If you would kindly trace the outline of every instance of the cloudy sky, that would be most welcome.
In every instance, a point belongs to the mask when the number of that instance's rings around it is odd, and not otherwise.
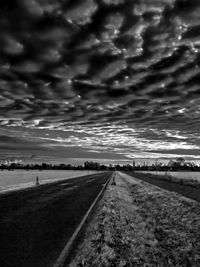
[[[107,162],[131,160],[135,158],[169,158],[181,156],[188,158],[199,158],[200,140],[199,132],[200,124],[200,0],[58,0],[2,0],[0,4],[0,160],[11,159],[54,161],[65,162],[69,159],[73,161],[89,158],[103,160]]]

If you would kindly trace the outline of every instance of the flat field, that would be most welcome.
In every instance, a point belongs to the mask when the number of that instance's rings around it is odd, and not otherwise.
[[[195,180],[199,181],[200,184],[200,172],[196,171],[169,171],[168,174],[173,177],[181,179],[190,180]],[[165,172],[163,171],[158,171],[157,174],[161,176],[164,176],[165,174]],[[148,173],[150,173],[154,175],[157,173],[154,171],[148,171]],[[142,171],[145,173],[147,173],[147,171]]]
[[[55,181],[69,179],[74,177],[78,177],[90,174],[95,173],[95,171],[89,171],[81,170],[83,171],[73,170],[41,170],[43,171],[35,170],[12,170],[14,171],[2,170],[4,171],[0,171],[0,193],[3,192],[7,191],[18,190],[22,188],[32,187],[35,186],[37,176],[39,179],[40,184],[50,183]]]

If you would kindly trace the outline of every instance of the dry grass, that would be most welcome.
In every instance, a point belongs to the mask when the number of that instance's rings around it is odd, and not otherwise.
[[[196,179],[186,178],[188,179],[182,178],[181,178],[170,175],[170,173],[161,175],[162,174],[157,175],[150,173],[136,172],[132,172],[132,175],[136,176],[134,177],[140,176],[150,178],[155,178],[155,179],[167,181],[179,184],[184,185],[190,186],[196,188],[200,188],[200,181]]]
[[[85,238],[78,248],[75,256],[70,263],[69,267],[82,266],[162,266],[193,266],[195,267],[200,266],[200,205],[196,202],[185,198],[175,193],[167,191],[140,181],[134,184],[130,184],[118,176],[116,180],[116,185],[110,186],[99,205],[97,212],[92,221],[85,234]]]

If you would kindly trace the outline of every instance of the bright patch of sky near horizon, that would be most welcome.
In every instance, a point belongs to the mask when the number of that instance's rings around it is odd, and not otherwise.
[[[199,134],[200,120],[200,37],[200,2],[196,0],[83,0],[74,1],[66,0],[55,1],[49,0],[3,0],[0,5],[0,155],[0,160],[66,161],[65,158],[75,158],[123,161],[138,158],[168,158],[180,156],[193,159],[199,158],[200,140]]]

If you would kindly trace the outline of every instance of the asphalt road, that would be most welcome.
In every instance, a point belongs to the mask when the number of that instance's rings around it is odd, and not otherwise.
[[[0,195],[0,252],[1,250],[0,263],[0,267],[51,267],[57,258],[62,249],[71,236],[85,214],[110,176],[111,172],[105,172],[90,175],[78,178],[69,179],[24,190]]]

